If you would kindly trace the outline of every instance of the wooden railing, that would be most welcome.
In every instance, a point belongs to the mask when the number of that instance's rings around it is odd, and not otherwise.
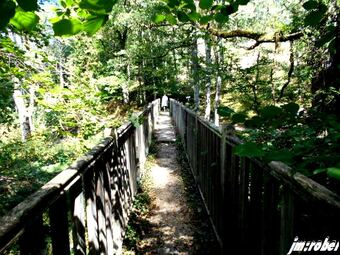
[[[0,253],[9,254],[30,254],[34,255],[45,254],[120,254],[122,242],[130,208],[137,189],[137,180],[139,176],[139,171],[145,160],[151,140],[151,134],[157,117],[159,113],[159,100],[154,100],[140,115],[140,125],[138,126],[128,123],[122,126],[87,154],[61,173],[16,207],[7,215],[0,219]]]
[[[221,247],[221,254],[264,254],[268,255],[287,254],[296,237],[301,241],[323,240],[327,237],[331,240],[340,241],[340,227],[339,223],[340,209],[340,200],[338,195],[307,177],[294,171],[287,166],[280,162],[272,162],[267,165],[255,160],[234,155],[232,151],[233,147],[242,142],[236,137],[232,136],[200,118],[193,112],[175,100],[170,100],[170,107],[171,115],[185,148],[191,168]]]

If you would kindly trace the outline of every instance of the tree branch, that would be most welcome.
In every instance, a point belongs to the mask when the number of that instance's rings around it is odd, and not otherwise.
[[[290,41],[296,40],[302,37],[303,33],[301,31],[286,35],[282,34],[281,32],[277,32],[273,34],[269,34],[256,32],[245,30],[222,31],[221,31],[217,29],[206,26],[204,27],[200,27],[206,30],[211,34],[224,39],[241,37],[250,39],[255,40],[255,43],[247,49],[250,50],[255,48],[261,44],[264,43],[274,43]]]
[[[280,92],[279,101],[283,98],[285,89],[287,88],[291,80],[292,75],[294,70],[294,54],[293,47],[293,43],[291,40],[290,45],[290,67],[288,73],[288,77],[286,82],[282,87]]]

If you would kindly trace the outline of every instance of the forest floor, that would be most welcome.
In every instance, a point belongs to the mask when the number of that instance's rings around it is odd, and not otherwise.
[[[197,189],[192,178],[189,168],[185,159],[185,155],[176,139],[176,135],[168,113],[162,112],[157,122],[155,133],[155,156],[152,161],[150,157],[147,163],[148,169],[144,177],[148,179],[146,191],[150,199],[148,214],[141,220],[133,223],[140,229],[143,225],[139,239],[136,243],[135,247],[125,250],[125,254],[216,254],[216,242],[210,225]]]

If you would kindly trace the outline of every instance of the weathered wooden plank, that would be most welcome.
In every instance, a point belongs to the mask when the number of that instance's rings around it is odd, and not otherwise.
[[[113,180],[111,177],[111,171],[114,169],[111,169],[112,165],[111,166],[110,161],[107,161],[105,165],[104,178],[104,195],[105,203],[104,201],[105,211],[106,229],[107,237],[106,235],[107,249],[107,255],[111,255],[115,254],[114,243],[114,228],[113,224],[114,224],[113,203],[112,192]],[[111,151],[109,155],[113,156]]]
[[[25,229],[23,234],[21,236],[19,241],[20,247],[20,254],[31,255],[43,255],[47,254],[47,244],[46,239],[47,235],[46,230],[43,223],[43,219],[42,215],[41,215],[31,219],[30,219]]]
[[[105,201],[104,180],[104,173],[105,169],[104,158],[101,158],[99,162],[95,167],[94,169],[97,176],[96,181],[96,200],[97,216],[98,232],[99,250],[98,254],[108,254],[106,224],[106,218]]]
[[[85,228],[85,223],[86,219],[85,214],[85,203],[83,191],[77,195],[75,197],[72,203],[73,207],[72,212],[73,210],[72,225],[73,247],[73,251],[75,255],[85,255],[86,253],[86,249]]]
[[[246,158],[242,158],[240,163],[241,167],[239,173],[239,187],[238,210],[238,230],[240,235],[238,239],[239,243],[242,247],[246,247],[248,238],[248,210],[249,206],[248,199],[249,175],[250,161]]]
[[[98,254],[99,250],[99,230],[97,217],[98,217],[97,213],[98,211],[97,206],[96,185],[98,177],[95,173],[94,168],[91,168],[85,173],[84,178],[84,184],[86,204],[86,211],[87,229],[88,245],[89,249],[88,254]]]
[[[265,174],[264,179],[263,210],[262,231],[261,250],[261,254],[267,255],[276,254],[278,253],[279,245],[278,241],[279,241],[278,211],[279,193],[279,185],[274,178],[267,174]]]
[[[260,254],[261,248],[261,244],[262,222],[263,219],[262,214],[262,207],[263,185],[263,171],[256,163],[251,163],[250,175],[251,181],[250,188],[250,192],[249,217],[249,246],[252,250],[254,254]]]
[[[279,254],[287,254],[291,245],[292,245],[294,237],[294,213],[295,209],[294,204],[294,195],[293,193],[288,187],[284,186],[281,191],[281,197],[282,199],[280,205],[280,249]]]
[[[66,254],[64,255],[70,254],[69,228],[68,224],[69,220],[68,213],[69,212],[68,208],[69,208],[66,194],[64,193],[50,206],[49,210],[50,222],[51,232],[52,244],[53,254]]]

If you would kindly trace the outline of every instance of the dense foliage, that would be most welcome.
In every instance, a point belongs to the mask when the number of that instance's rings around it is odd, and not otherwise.
[[[4,196],[0,211],[4,212],[26,195],[40,186],[100,138],[105,128],[116,127],[129,118],[133,119],[133,113],[151,100],[165,93],[191,106],[200,114],[217,125],[226,122],[237,124],[238,132],[246,142],[236,149],[236,153],[265,160],[281,160],[296,170],[312,176],[328,173],[328,178],[339,178],[339,111],[340,107],[339,78],[339,10],[338,1],[332,0],[283,1],[267,0],[199,0],[146,0],[83,0],[39,1],[4,0],[0,4],[0,189]]]

